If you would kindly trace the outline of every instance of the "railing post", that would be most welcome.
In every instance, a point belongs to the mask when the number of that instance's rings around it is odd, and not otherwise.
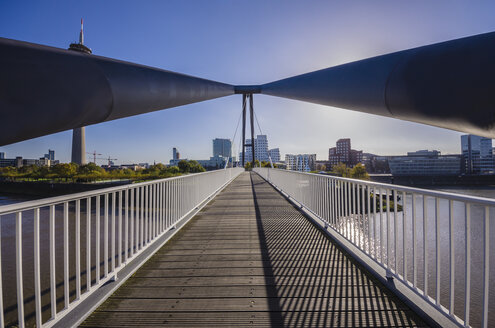
[[[50,266],[50,295],[51,303],[50,301],[51,309],[51,319],[55,319],[57,315],[56,306],[56,282],[55,259],[55,205],[50,205],[49,230],[49,248],[50,256],[49,254]]]
[[[18,212],[16,215],[16,236],[15,240],[16,246],[16,271],[17,293],[17,298],[18,320],[18,324],[20,328],[25,327],[24,314],[24,306],[23,283],[23,275],[22,252],[22,212]]]
[[[464,311],[465,325],[467,328],[470,324],[470,309],[471,287],[471,241],[471,217],[470,204],[466,202],[465,209],[465,255],[466,259],[465,264],[465,307]]]
[[[64,267],[64,309],[69,309],[69,298],[70,294],[69,287],[69,206],[68,202],[64,202],[63,225],[63,231],[64,245],[63,243],[64,257],[63,263]]]
[[[76,300],[79,300],[81,296],[81,274],[80,261],[81,263],[80,254],[80,249],[81,245],[80,240],[80,199],[76,200],[75,217],[75,252],[76,270],[75,275],[76,273]]]
[[[0,215],[0,328],[4,328],[5,324],[4,325],[5,320],[4,316],[3,297],[3,291],[2,272],[2,258],[1,253],[2,253],[1,249],[2,249],[1,245],[2,239],[2,229],[1,225],[2,221],[2,217]]]
[[[91,275],[91,240],[91,197],[86,198],[86,271],[87,287],[86,285],[87,292],[89,292],[91,288],[91,280],[92,282]]]
[[[40,219],[40,209],[36,208],[34,211],[34,274],[35,296],[35,305],[36,327],[42,327],[41,289],[40,284],[40,227],[39,223]],[[3,314],[3,305],[0,310]]]
[[[489,222],[490,220],[490,216],[489,207],[485,205],[484,218],[484,236],[483,240],[484,248],[483,253],[484,257],[483,268],[483,298],[482,327],[488,327],[488,316],[489,306],[488,308],[489,301],[488,294],[489,296],[490,278],[489,280],[490,270],[490,266],[489,262],[490,254],[489,250],[490,248],[490,226]]]

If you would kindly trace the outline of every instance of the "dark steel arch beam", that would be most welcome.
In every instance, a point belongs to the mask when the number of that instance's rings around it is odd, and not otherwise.
[[[64,130],[239,93],[260,93],[311,102],[427,124],[495,138],[495,32],[465,38],[393,53],[338,66],[258,86],[234,86],[172,72],[102,57],[18,41],[0,38],[0,111],[2,126],[0,130],[0,146]]]
[[[484,136],[495,139],[495,32],[493,32],[388,54],[325,69],[269,83],[261,86],[262,94],[282,97],[401,119]]]
[[[0,38],[0,121],[2,125],[0,132],[0,146],[49,134],[97,123],[202,101],[234,94],[234,87],[230,85],[127,62],[14,40]]]

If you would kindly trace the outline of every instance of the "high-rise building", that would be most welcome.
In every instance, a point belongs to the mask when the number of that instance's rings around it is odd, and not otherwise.
[[[492,146],[492,139],[469,134],[470,135],[462,135],[461,138],[462,167],[461,168],[463,173],[470,174],[493,174],[495,170],[494,165],[494,160]]]
[[[173,149],[173,160],[176,160],[180,158],[180,154],[175,146]]]
[[[55,151],[49,149],[47,154],[46,155],[45,153],[43,158],[47,159],[51,161],[54,161],[55,159]]]
[[[299,155],[286,154],[285,159],[286,169],[289,170],[305,172],[314,171],[316,168],[316,154],[297,154]]]
[[[213,157],[221,156],[222,157],[230,158],[232,155],[232,144],[230,139],[226,139],[217,138],[213,139]]]
[[[340,163],[343,163],[350,167],[352,167],[358,163],[362,162],[363,158],[363,152],[361,151],[351,149],[351,140],[348,138],[344,138],[338,140],[335,147],[329,149],[329,163],[331,167]]]
[[[266,135],[256,135],[258,136],[254,139],[255,157],[256,160],[262,161],[269,162],[268,151],[268,141]],[[251,139],[246,139],[246,147],[245,154],[246,158],[245,162],[252,162],[252,154]],[[240,154],[240,160],[242,164],[242,151]]]
[[[182,159],[180,158],[180,154],[177,148],[175,147],[173,147],[173,158],[170,160],[169,165],[172,166],[177,166],[178,164]]]
[[[273,148],[275,149],[271,149],[267,152],[269,152],[269,155],[273,163],[280,162],[280,153],[279,148]]]

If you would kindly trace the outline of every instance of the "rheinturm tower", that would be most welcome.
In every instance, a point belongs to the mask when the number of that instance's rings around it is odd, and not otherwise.
[[[85,139],[85,126],[73,129],[72,146],[71,162],[81,165],[86,164]],[[81,19],[81,28],[79,38],[79,43],[70,43],[69,50],[81,52],[86,54],[90,54],[92,53],[91,49],[84,45],[83,23],[83,19]]]

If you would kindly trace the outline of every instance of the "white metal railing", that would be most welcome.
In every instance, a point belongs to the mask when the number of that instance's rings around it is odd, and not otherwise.
[[[48,327],[53,325],[107,281],[114,279],[121,269],[156,241],[162,235],[242,172],[242,167],[215,171],[116,187],[8,205],[0,207],[0,221],[4,228],[4,234],[0,234],[4,239],[0,255],[0,326],[16,324],[23,328],[28,320],[30,326]],[[15,241],[15,254],[6,259],[10,239]],[[26,285],[34,285],[30,291],[26,291]],[[30,308],[25,313],[25,306]]]
[[[493,326],[494,322],[489,320],[489,310],[494,313],[494,302],[489,302],[489,294],[493,298],[494,284],[490,284],[490,256],[493,264],[494,259],[490,252],[490,223],[495,213],[495,200],[450,193],[322,175],[267,168],[255,168],[254,171],[324,222],[330,233],[337,233],[367,260],[384,269],[388,278],[398,279],[420,299],[428,304],[455,326]]]

